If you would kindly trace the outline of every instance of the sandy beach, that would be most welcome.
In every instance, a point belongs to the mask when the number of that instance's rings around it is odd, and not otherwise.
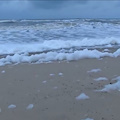
[[[84,120],[88,118],[95,120],[119,120],[120,116],[119,112],[120,108],[119,101],[120,103],[120,92],[117,90],[112,90],[108,92],[104,92],[96,91],[103,89],[105,85],[113,84],[117,81],[113,81],[112,79],[120,75],[120,57],[116,58],[106,57],[102,59],[82,59],[77,61],[65,62],[66,61],[49,63],[35,64],[28,64],[8,65],[0,67],[0,120]],[[88,99],[75,99],[82,93],[89,97]],[[104,77],[108,80],[104,80],[96,81],[95,79],[100,77]],[[93,71],[98,70],[100,71]]]

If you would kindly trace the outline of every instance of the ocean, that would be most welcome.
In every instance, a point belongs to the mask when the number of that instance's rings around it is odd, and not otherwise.
[[[0,65],[3,65],[17,63],[38,63],[55,61],[68,60],[78,60],[84,58],[100,58],[106,56],[114,57],[119,56],[120,36],[120,19],[71,19],[67,20],[68,19],[64,20],[0,20]],[[109,48],[114,48],[114,47],[118,49],[113,53],[109,52]],[[100,51],[97,49],[105,49],[104,51]]]

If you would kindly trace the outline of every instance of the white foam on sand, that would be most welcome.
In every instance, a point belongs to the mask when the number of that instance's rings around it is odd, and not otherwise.
[[[48,81],[42,81],[42,83],[46,83]]]
[[[11,109],[16,108],[16,105],[12,104],[8,106],[8,109]]]
[[[112,84],[105,85],[103,89],[102,90],[98,90],[103,92],[106,91],[108,92],[112,90],[116,90],[120,91],[120,76],[117,77],[112,80],[117,80],[117,82]]]
[[[89,95],[88,97],[85,93],[81,93],[80,95],[76,97],[76,100],[82,100],[89,99]]]
[[[116,52],[112,53],[105,52],[101,52],[97,50],[91,50],[86,49],[82,50],[78,51],[78,50],[71,53],[61,52],[62,53],[56,52],[50,52],[38,54],[29,55],[29,53],[19,54],[18,53],[13,55],[12,56],[8,55],[4,58],[1,58],[0,61],[0,66],[2,66],[8,64],[14,64],[12,63],[16,64],[25,62],[26,63],[40,63],[52,61],[60,61],[65,60],[69,61],[82,59],[87,58],[96,58],[98,59],[102,57],[116,57],[120,56],[120,50],[119,48]],[[96,71],[98,71],[97,69]]]
[[[97,81],[104,81],[109,80],[105,77],[100,77],[93,80]]]
[[[55,74],[51,73],[52,74],[48,74],[51,76],[55,76]]]
[[[34,63],[36,62],[39,63],[43,62],[54,61],[59,60],[57,61],[66,60],[70,61],[73,60],[77,60],[85,58],[100,58],[106,56],[113,57],[113,54],[111,53],[103,52],[103,53],[97,50],[91,50],[86,49],[79,51],[75,51],[72,53],[65,53],[51,52],[39,54],[29,55],[28,53],[22,54],[15,54],[12,56],[8,55],[4,58],[2,58],[0,59],[0,63],[1,67],[3,65],[15,63],[19,63],[24,62],[31,63],[35,62]]]
[[[95,120],[91,118],[87,118],[85,119],[81,119],[84,120]]]
[[[101,69],[97,68],[99,69],[93,69],[87,72],[90,73],[96,73],[101,71]]]
[[[59,76],[63,76],[63,73],[58,73]]]
[[[2,71],[1,72],[1,73],[5,73],[5,70],[4,70]]]
[[[33,104],[29,104],[26,108],[28,110],[33,109],[34,105]]]

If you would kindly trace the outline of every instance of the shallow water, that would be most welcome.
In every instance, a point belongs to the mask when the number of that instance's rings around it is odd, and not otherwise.
[[[37,52],[41,51],[48,50],[63,48],[79,47],[88,46],[93,46],[91,47],[98,46],[104,46],[106,45],[120,43],[119,41],[120,37],[119,38],[120,32],[120,20],[113,20],[97,19],[99,20],[93,19],[71,19],[69,20],[0,20],[0,45],[1,51],[0,49],[0,54],[12,53],[27,52]]]
[[[115,47],[119,47],[120,43],[120,20],[118,19],[72,19],[68,20],[0,20],[0,54],[1,56],[6,55],[25,54],[26,56],[30,56],[31,52],[33,54],[39,54],[43,53],[46,54],[49,52],[54,52],[60,54],[67,53],[72,54],[76,52],[76,51],[80,51],[84,49],[108,48]],[[66,59],[66,57],[63,58]]]

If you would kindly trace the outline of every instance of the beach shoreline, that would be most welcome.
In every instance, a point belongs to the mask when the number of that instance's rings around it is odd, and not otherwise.
[[[114,84],[116,81],[111,80],[120,75],[119,70],[120,72],[120,57],[115,58],[109,57],[105,57],[100,59],[82,59],[75,61],[66,62],[66,61],[48,63],[34,64],[26,64],[22,63],[17,65],[6,65],[0,67],[0,111],[1,109],[0,116],[0,120],[80,120],[84,119],[89,118],[96,120],[118,120],[120,117],[119,113],[120,105],[119,107],[120,94],[118,90],[104,91],[105,92],[96,91],[103,89],[105,85]],[[85,93],[90,99],[76,99],[81,93]],[[104,77],[108,80],[95,81],[95,79],[100,77]],[[15,105],[15,107],[8,108],[11,105]]]

